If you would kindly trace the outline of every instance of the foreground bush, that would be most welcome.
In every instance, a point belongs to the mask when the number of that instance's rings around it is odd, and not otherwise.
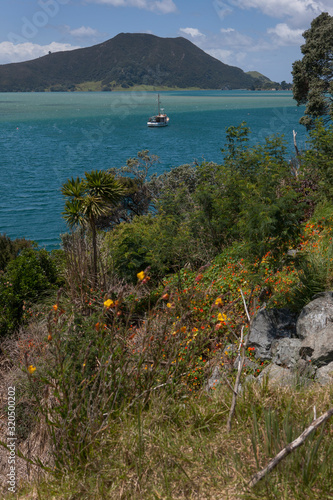
[[[24,320],[24,316],[32,305],[45,298],[59,284],[56,266],[49,253],[45,250],[25,249],[13,260],[7,265],[6,272],[0,276],[0,335],[5,335],[14,331],[20,324]]]

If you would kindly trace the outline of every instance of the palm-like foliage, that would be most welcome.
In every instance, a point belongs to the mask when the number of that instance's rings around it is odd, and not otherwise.
[[[106,214],[111,207],[117,203],[124,194],[124,188],[112,175],[104,171],[98,171],[96,170],[89,173],[85,171],[85,179],[73,178],[64,183],[62,189],[62,194],[67,198],[63,214],[64,219],[71,228],[78,226],[89,227],[92,232],[93,256],[93,266],[94,282],[97,278],[97,252],[96,229],[96,218]]]

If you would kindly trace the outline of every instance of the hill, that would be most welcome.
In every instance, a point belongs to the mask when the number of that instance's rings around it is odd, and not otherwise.
[[[269,83],[273,84],[275,82],[272,82],[269,78],[262,74],[256,71],[247,71],[246,74],[264,83]]]
[[[148,34],[121,33],[106,42],[90,47],[64,52],[52,53],[31,61],[0,65],[0,91],[93,90],[110,90],[144,85],[154,88],[172,88],[227,89],[259,87],[261,81],[244,72],[239,68],[227,65],[207,54],[185,38],[162,38]]]

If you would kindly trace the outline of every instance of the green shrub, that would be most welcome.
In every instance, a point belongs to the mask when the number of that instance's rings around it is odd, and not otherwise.
[[[9,262],[6,271],[0,278],[0,335],[4,335],[13,331],[20,325],[26,308],[42,300],[51,290],[56,288],[58,276],[56,267],[52,259],[46,250],[42,250],[24,249],[17,258]]]
[[[23,239],[25,238],[12,240],[5,234],[0,234],[0,272],[5,270],[8,264],[12,259],[16,258],[20,251],[26,248],[32,247],[35,243],[31,241]]]

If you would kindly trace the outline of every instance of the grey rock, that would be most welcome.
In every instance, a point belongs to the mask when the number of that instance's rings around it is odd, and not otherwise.
[[[271,352],[272,354],[272,361],[274,364],[289,368],[296,366],[297,363],[300,358],[299,352],[302,342],[300,339],[290,338],[285,338],[272,342]]]
[[[330,363],[333,361],[333,324],[331,323],[324,328],[320,330],[316,330],[312,333],[306,336],[306,338],[302,341],[300,349],[300,355],[302,359],[311,362],[314,366],[321,367]]]
[[[327,365],[320,368],[318,368],[316,375],[316,379],[320,385],[325,385],[333,382],[333,362],[332,362]]]
[[[216,387],[221,381],[223,376],[219,366],[215,366],[211,375],[206,384],[205,389],[207,391],[208,391]]]
[[[243,365],[243,368],[248,368],[253,369],[253,370],[258,368],[258,363],[255,362],[248,358],[245,358]],[[239,358],[237,357],[234,362],[233,366],[234,370],[238,370],[238,365],[239,361],[238,360]]]
[[[317,367],[311,363],[311,360],[307,360],[300,358],[297,363],[296,368],[297,374],[298,372],[299,377],[307,379],[311,379],[314,380],[317,371]]]
[[[327,326],[333,323],[333,292],[326,292],[315,295],[316,298],[304,307],[301,312],[297,321],[296,327],[297,337],[303,340],[311,334],[318,332]]]
[[[248,346],[255,347],[255,357],[259,358],[263,361],[272,359],[271,346],[273,341],[283,338],[292,338],[296,337],[296,315],[287,309],[271,309],[260,311],[257,315],[254,320],[250,330]]]
[[[268,378],[268,386],[275,386],[284,387],[291,386],[295,385],[296,378],[294,373],[290,369],[279,366],[274,364],[270,364],[261,372],[257,380],[262,383],[267,376]]]

